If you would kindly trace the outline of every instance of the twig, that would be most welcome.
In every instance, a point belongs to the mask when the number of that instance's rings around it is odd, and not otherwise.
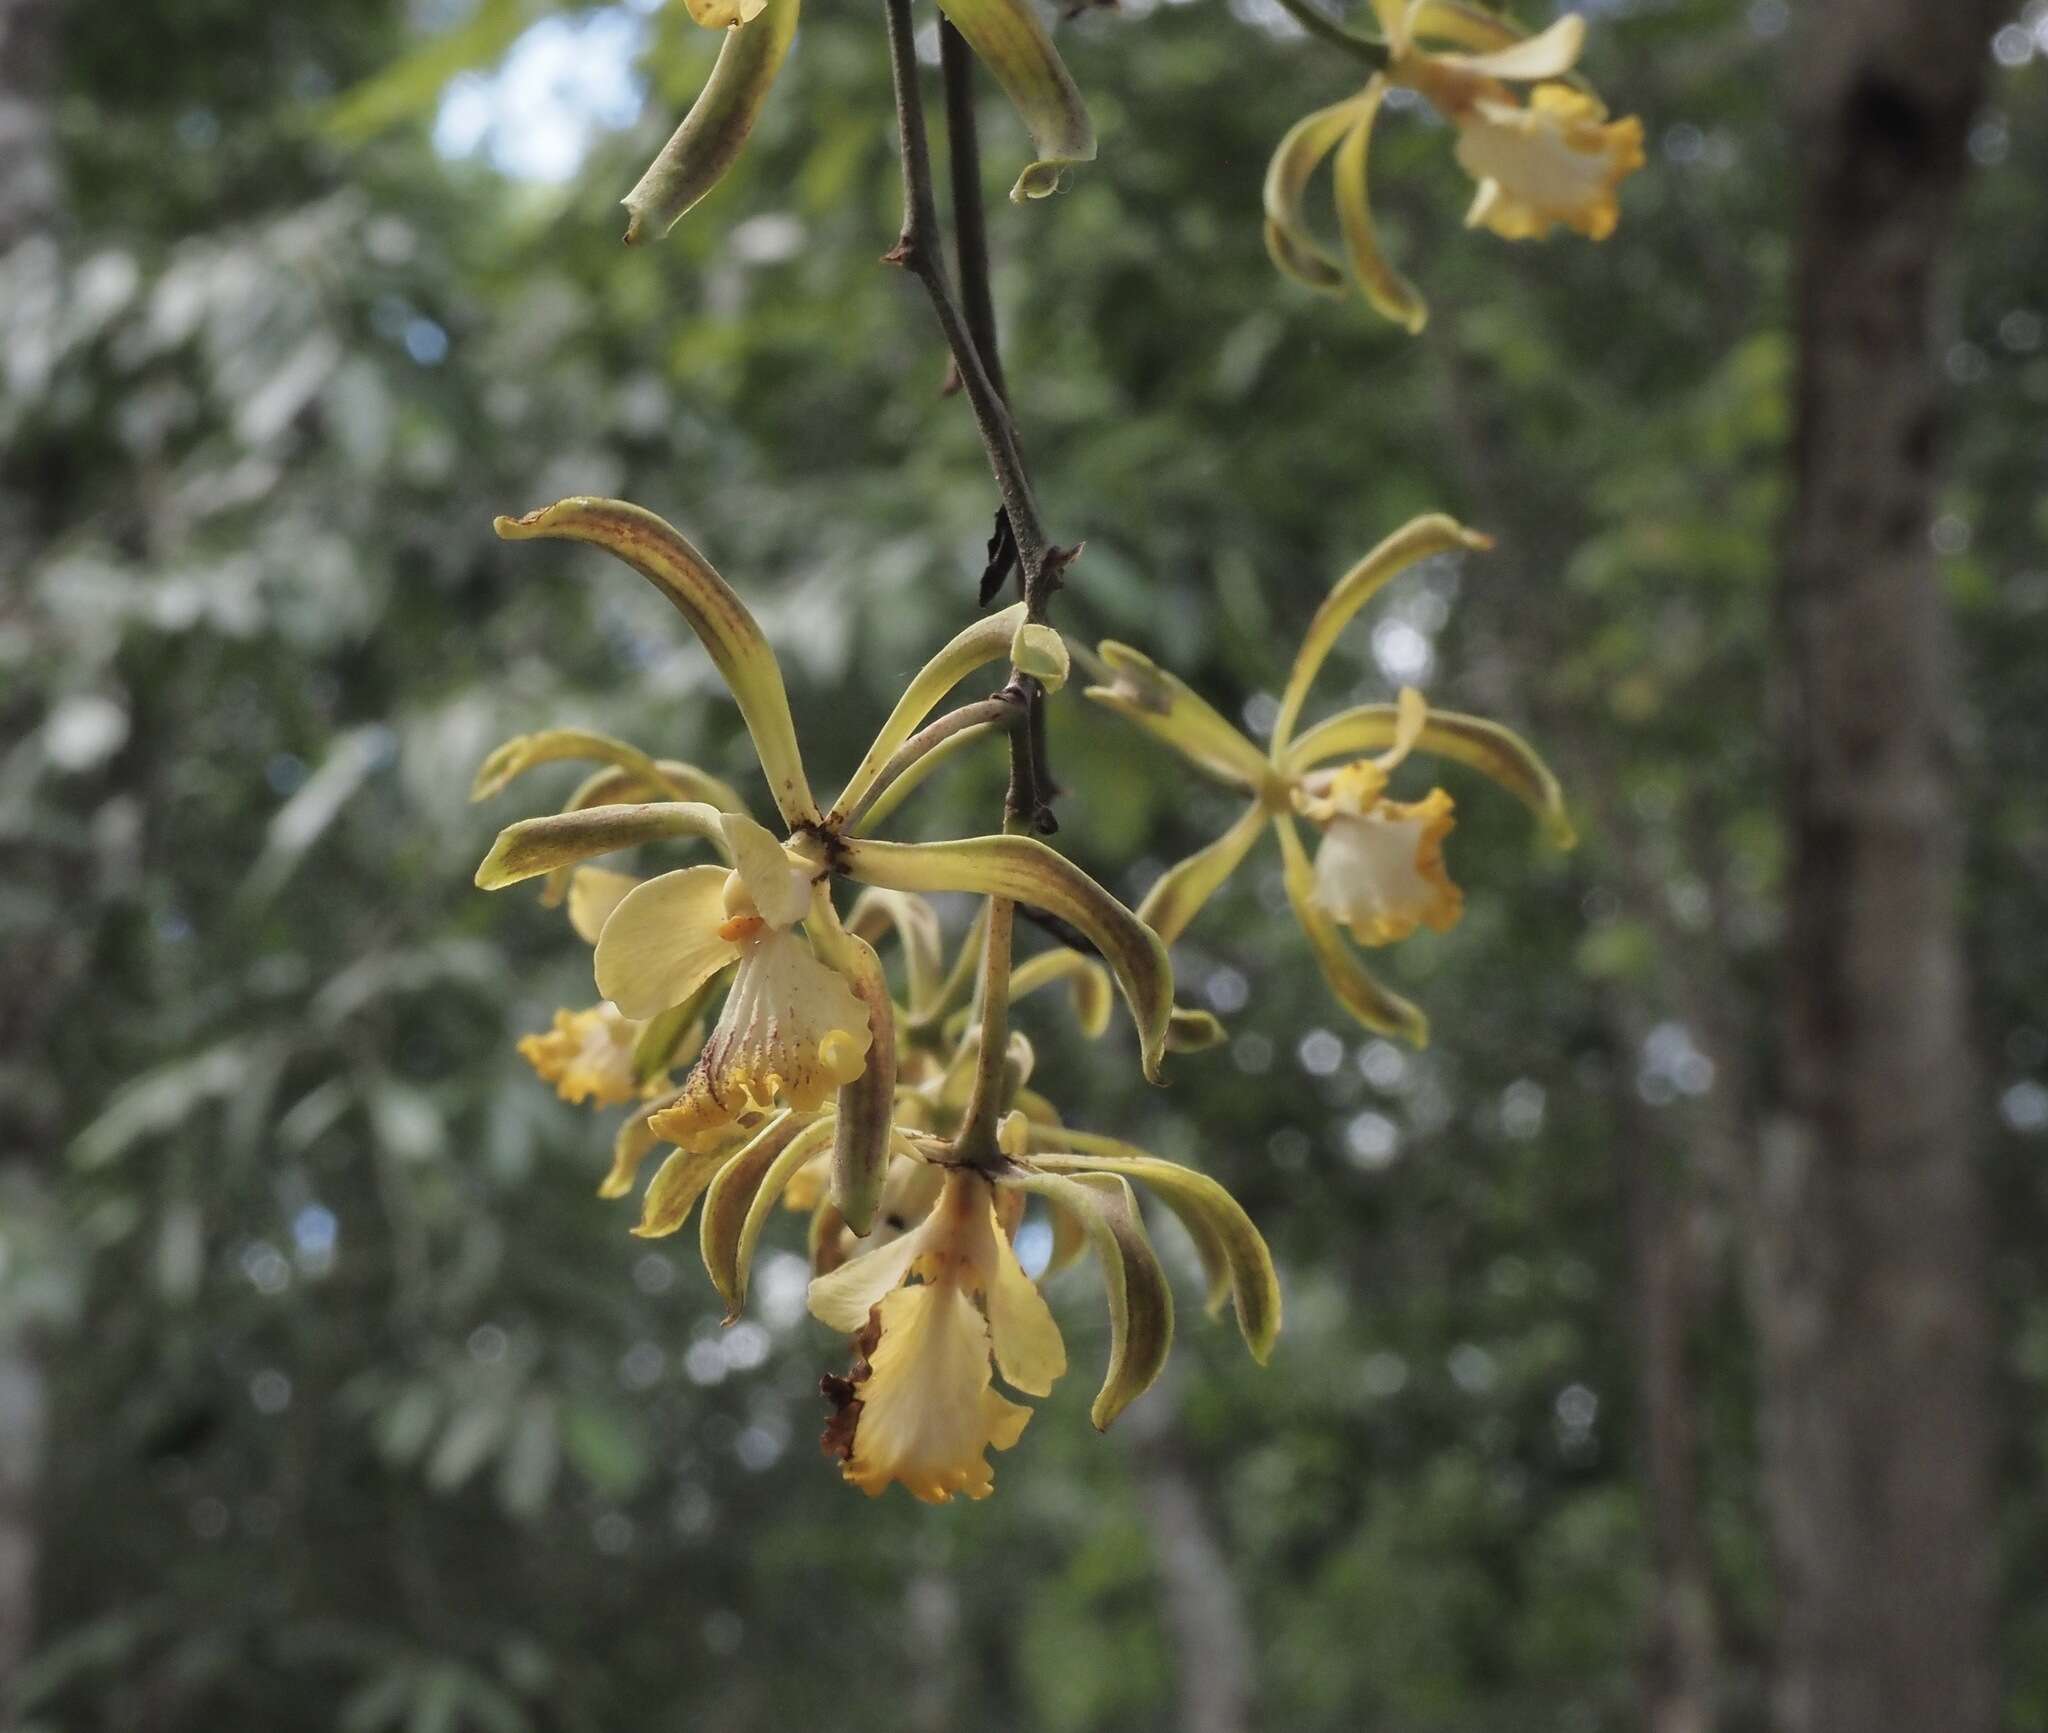
[[[1385,69],[1389,56],[1386,44],[1356,35],[1324,15],[1308,0],[1279,0],[1279,4],[1309,34],[1340,48],[1377,69]]]
[[[964,319],[995,393],[1007,401],[1008,395],[998,348],[973,92],[974,57],[965,40],[951,22],[942,18],[940,25],[941,64],[945,98],[955,254],[959,271]]]

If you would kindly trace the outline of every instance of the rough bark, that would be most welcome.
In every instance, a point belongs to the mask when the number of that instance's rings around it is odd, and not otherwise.
[[[1983,1234],[1957,913],[1960,850],[1951,745],[1958,700],[1945,612],[1928,544],[1936,475],[1938,306],[1992,18],[1975,0],[1826,0],[1810,8],[1792,96],[1801,145],[1795,497],[1783,586],[1787,828],[1791,848],[1783,1044],[1783,1109],[1763,1147],[1761,1286],[1766,1486],[1782,1595],[1775,1717],[1783,1733],[1983,1733],[1994,1727]]]

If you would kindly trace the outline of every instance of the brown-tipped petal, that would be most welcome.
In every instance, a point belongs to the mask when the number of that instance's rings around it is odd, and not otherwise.
[[[1339,1002],[1365,1027],[1406,1041],[1419,1048],[1428,1045],[1428,1019],[1419,1008],[1380,984],[1364,967],[1335,923],[1317,907],[1314,898],[1315,875],[1290,819],[1279,826],[1285,858],[1285,884],[1289,902],[1310,943],[1327,985]]]
[[[1286,132],[1271,158],[1263,188],[1266,241],[1276,267],[1307,286],[1325,292],[1343,293],[1344,277],[1339,263],[1316,241],[1303,212],[1304,194],[1315,170],[1363,114],[1370,115],[1376,107],[1385,82],[1376,74],[1362,95],[1307,115]]]
[[[1255,1360],[1265,1364],[1281,1326],[1282,1305],[1277,1273],[1264,1238],[1232,1195],[1213,1178],[1110,1138],[1061,1129],[1033,1132],[1033,1144],[1049,1152],[1032,1156],[1032,1165],[1053,1173],[1108,1172],[1121,1174],[1150,1188],[1188,1228],[1207,1267],[1224,1271],[1243,1337]]]
[[[1337,215],[1349,262],[1369,306],[1413,335],[1419,333],[1427,323],[1427,303],[1412,283],[1388,261],[1380,248],[1368,192],[1368,157],[1370,134],[1385,85],[1376,79],[1368,93],[1368,103],[1343,139],[1333,162],[1333,185]]]
[[[1263,787],[1272,769],[1264,753],[1180,679],[1132,647],[1106,640],[1097,647],[1097,658],[1114,675],[1115,684],[1088,686],[1084,695],[1155,736],[1198,769],[1221,782],[1253,792]]]
[[[1043,910],[1078,927],[1109,962],[1139,1030],[1145,1075],[1157,1082],[1173,994],[1171,963],[1158,936],[1089,875],[1034,838],[1004,835],[932,844],[894,844],[852,840],[843,846],[843,870],[861,882],[914,891],[956,890],[1006,898]]]
[[[1020,1168],[1003,1177],[1000,1183],[1040,1195],[1066,1207],[1082,1221],[1102,1271],[1112,1331],[1111,1353],[1105,1379],[1090,1411],[1095,1427],[1104,1429],[1158,1378],[1170,1350],[1173,1330],[1172,1297],[1128,1182],[1118,1174],[1092,1172],[1077,1178]]]
[[[703,643],[741,710],[778,809],[792,830],[819,817],[805,775],[779,665],[757,622],[731,587],[684,535],[655,514],[622,501],[576,496],[518,518],[496,518],[497,533],[506,540],[565,539],[596,545],[617,556],[654,585],[671,603]],[[775,12],[732,34],[735,42],[766,26]]]
[[[1169,868],[1153,886],[1139,906],[1137,917],[1155,930],[1166,944],[1174,944],[1206,903],[1241,864],[1262,831],[1269,816],[1262,805],[1254,804],[1216,841]]]
[[[1008,95],[1027,128],[1035,155],[1012,188],[1012,201],[1042,198],[1056,191],[1064,168],[1094,160],[1097,150],[1096,136],[1082,99],[1029,0],[940,0],[941,9]]]
[[[941,699],[966,675],[1009,654],[1010,645],[1025,616],[1024,604],[1018,603],[968,625],[920,669],[899,698],[890,715],[833,807],[842,816],[857,806],[896,753],[920,727]]]
[[[1457,549],[1483,550],[1492,546],[1491,537],[1466,528],[1444,514],[1428,514],[1410,521],[1379,544],[1337,581],[1313,618],[1293,664],[1272,734],[1272,751],[1283,755],[1313,680],[1346,625],[1374,594],[1396,575],[1429,556]]]
[[[705,838],[723,844],[723,830],[718,809],[700,803],[670,802],[593,808],[523,820],[504,829],[477,870],[474,883],[484,890],[497,890],[558,868],[648,842],[681,838]]]
[[[1485,719],[1461,713],[1432,709],[1416,739],[1417,749],[1478,770],[1524,804],[1541,823],[1550,842],[1561,848],[1572,848],[1577,840],[1557,779],[1534,749],[1511,729]],[[1309,730],[1287,751],[1284,761],[1289,776],[1298,777],[1331,759],[1352,758],[1389,746],[1398,738],[1397,707],[1378,703],[1344,711]]]
[[[718,184],[738,155],[757,120],[795,34],[800,10],[798,0],[770,0],[752,21],[729,30],[707,84],[672,137],[622,203],[630,216],[625,238],[628,246],[662,235]]]

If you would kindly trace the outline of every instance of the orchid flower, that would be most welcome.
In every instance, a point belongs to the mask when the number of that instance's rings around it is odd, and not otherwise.
[[[707,84],[678,129],[622,203],[629,213],[628,245],[666,233],[718,183],[739,155],[763,108],[797,31],[801,0],[685,0],[694,22],[726,33]],[[1025,123],[1035,153],[1012,188],[1012,200],[1039,199],[1056,192],[1065,167],[1094,160],[1097,140],[1081,97],[1029,0],[940,0],[941,10],[998,81]]]
[[[502,832],[475,875],[479,886],[494,890],[639,844],[686,838],[712,843],[724,863],[676,870],[628,889],[605,917],[594,948],[597,986],[625,1020],[669,1019],[732,968],[732,989],[685,1085],[648,1125],[690,1155],[712,1156],[774,1109],[806,1117],[833,1096],[834,1199],[851,1229],[866,1233],[884,1180],[895,1094],[896,1029],[888,985],[873,947],[841,924],[830,893],[836,875],[898,892],[963,891],[1029,904],[1075,926],[1106,960],[1138,1024],[1145,1074],[1157,1082],[1173,1016],[1170,967],[1160,938],[1088,875],[1032,837],[1004,835],[916,845],[868,841],[853,835],[911,780],[897,756],[935,705],[963,676],[1009,652],[1022,612],[1009,609],[967,627],[914,678],[833,808],[823,812],[812,795],[778,662],[758,624],[732,588],[681,534],[653,514],[622,502],[577,498],[496,525],[507,540],[552,538],[588,542],[615,553],[662,592],[701,639],[738,705],[786,833],[780,838],[745,813],[695,798],[588,804],[514,824]],[[568,744],[545,735],[524,737],[494,755],[481,782],[503,779],[509,765],[589,753],[600,737],[574,733]],[[661,764],[627,747],[607,754],[629,788],[662,777]]]
[[[1459,0],[1373,0],[1385,38],[1386,62],[1357,95],[1306,116],[1285,135],[1271,160],[1264,188],[1265,240],[1277,268],[1313,288],[1342,295],[1347,281],[1343,267],[1310,233],[1303,211],[1304,194],[1315,170],[1332,152],[1336,212],[1351,271],[1370,306],[1413,333],[1426,323],[1427,306],[1419,292],[1380,252],[1367,191],[1368,150],[1373,127],[1388,91],[1398,86],[1421,94],[1457,129],[1456,159],[1478,185],[1465,222],[1511,240],[1542,238],[1558,223],[1597,241],[1610,235],[1619,221],[1618,186],[1644,163],[1642,122],[1633,116],[1610,122],[1600,101],[1571,74],[1585,42],[1584,18],[1569,13],[1533,37],[1499,16]]]
[[[1204,773],[1255,796],[1243,815],[1217,841],[1167,870],[1137,911],[1170,945],[1272,826],[1282,847],[1287,897],[1335,997],[1366,1027],[1423,1045],[1428,1021],[1418,1008],[1380,984],[1358,960],[1341,929],[1369,948],[1399,941],[1423,927],[1443,932],[1460,918],[1463,896],[1446,872],[1442,845],[1454,823],[1452,798],[1439,787],[1414,803],[1390,800],[1385,793],[1390,774],[1417,750],[1460,762],[1486,775],[1532,808],[1559,847],[1575,840],[1556,780],[1528,744],[1498,723],[1428,707],[1419,691],[1404,687],[1397,702],[1347,709],[1296,737],[1301,711],[1327,655],[1354,614],[1393,577],[1423,558],[1457,549],[1484,550],[1491,540],[1440,514],[1415,518],[1341,577],[1317,611],[1292,665],[1267,748],[1262,750],[1178,679],[1126,645],[1104,642],[1098,652],[1109,679],[1085,694],[1158,737]],[[1319,829],[1323,840],[1312,864],[1297,828],[1297,817]]]

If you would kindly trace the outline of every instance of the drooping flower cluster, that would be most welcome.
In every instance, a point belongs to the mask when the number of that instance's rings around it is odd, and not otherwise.
[[[1071,1129],[1033,1081],[1035,1053],[1008,1013],[1028,993],[1065,983],[1084,1033],[1103,1035],[1119,992],[1137,1028],[1143,1073],[1223,1038],[1215,1018],[1175,1005],[1169,950],[1270,826],[1281,848],[1287,898],[1331,991],[1363,1025],[1422,1042],[1424,1014],[1376,979],[1356,954],[1455,926],[1465,901],[1445,862],[1456,808],[1442,787],[1397,799],[1392,785],[1418,753],[1474,768],[1522,800],[1562,846],[1572,841],[1556,781],[1530,747],[1496,722],[1431,707],[1414,688],[1297,730],[1310,690],[1341,632],[1379,588],[1420,559],[1491,544],[1444,516],[1416,518],[1339,579],[1308,625],[1263,749],[1143,652],[1112,642],[1078,654],[1045,622],[1043,570],[1024,601],[961,630],[911,681],[835,802],[814,800],[775,655],[739,596],[684,537],[652,514],[617,501],[577,498],[497,525],[505,538],[581,540],[614,553],[662,591],[707,649],[748,729],[780,828],[758,823],[738,790],[697,768],[582,729],[521,735],[490,755],[472,792],[484,800],[536,767],[572,759],[598,765],[559,811],[506,827],[476,874],[487,890],[537,878],[592,951],[597,1003],[564,1008],[518,1049],[565,1101],[625,1109],[600,1194],[625,1197],[660,1148],[634,1233],[661,1238],[697,1218],[704,1265],[732,1320],[743,1311],[756,1247],[780,1212],[807,1214],[811,1313],[852,1344],[849,1370],[825,1375],[826,1445],[848,1482],[875,1496],[894,1483],[931,1503],[993,1490],[991,1452],[1011,1449],[1068,1364],[1045,1284],[1092,1253],[1112,1326],[1109,1365],[1091,1414],[1104,1427],[1159,1376],[1173,1336],[1173,1302],[1135,1188],[1177,1216],[1201,1259],[1211,1315],[1230,1305],[1250,1352],[1264,1362],[1281,1326],[1279,1278],[1262,1235],[1217,1181],[1116,1140]],[[1367,150],[1383,99],[1395,88],[1416,92],[1456,129],[1455,157],[1478,187],[1467,221],[1509,239],[1537,239],[1558,225],[1603,240],[1618,221],[1617,188],[1642,162],[1640,123],[1611,119],[1575,72],[1586,32],[1575,14],[1535,36],[1462,0],[1373,0],[1384,41],[1343,40],[1378,68],[1358,95],[1304,118],[1280,143],[1265,183],[1266,244],[1284,272],[1341,292],[1346,270],[1311,234],[1302,208],[1311,176],[1332,153],[1337,213],[1350,269],[1372,306],[1414,332],[1427,316],[1421,296],[1381,255],[1366,193]],[[1087,695],[1156,736],[1203,773],[1251,797],[1224,835],[1163,874],[1135,913],[1014,821],[1000,834],[909,845],[870,835],[943,759],[994,735],[1027,765],[1043,696],[1061,687],[1077,654],[1096,678]],[[727,32],[708,86],[626,203],[630,242],[666,230],[716,184],[738,155],[794,38],[800,0],[684,0],[697,23]],[[1036,150],[1012,197],[1041,198],[1096,148],[1088,117],[1029,0],[939,0],[944,13],[1017,105]],[[985,376],[975,407],[1006,501],[990,556],[994,582],[1028,541],[1008,514],[1031,494]],[[908,7],[892,0],[889,17],[909,216],[927,206]],[[681,841],[719,856],[641,879],[592,860]],[[994,697],[926,721],[962,678],[1006,658],[1011,681]],[[1016,907],[1038,910],[1067,942],[1018,962],[1010,947]],[[950,966],[933,891],[984,899]],[[1049,1229],[1050,1258],[1033,1273],[1016,1250],[1028,1211]],[[933,298],[949,313],[942,267],[920,254]],[[834,900],[841,879],[867,886],[843,916]]]
[[[1343,294],[1346,268],[1315,239],[1303,213],[1306,190],[1315,170],[1333,154],[1334,203],[1351,276],[1373,309],[1414,333],[1427,321],[1427,302],[1381,252],[1367,189],[1368,145],[1387,93],[1401,88],[1421,95],[1456,131],[1455,157],[1477,188],[1465,222],[1511,240],[1542,239],[1558,224],[1599,242],[1619,223],[1618,187],[1644,163],[1642,123],[1633,117],[1610,121],[1599,99],[1573,74],[1585,41],[1584,19],[1569,13],[1533,37],[1493,12],[1456,0],[1373,0],[1384,36],[1385,63],[1355,96],[1304,117],[1284,137],[1271,160],[1264,191],[1266,245],[1279,270],[1314,289]]]

